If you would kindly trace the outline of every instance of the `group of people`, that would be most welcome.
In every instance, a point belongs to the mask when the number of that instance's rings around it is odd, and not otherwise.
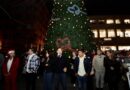
[[[109,90],[118,90],[118,85],[120,81],[121,77],[121,64],[120,60],[115,60],[118,58],[114,56],[114,52],[112,51],[108,51],[106,52],[106,56],[102,54],[101,50],[97,50],[97,55],[94,56],[93,61],[93,69],[95,70],[96,86],[97,90],[103,90],[104,86],[104,83],[107,83],[109,88]]]
[[[97,54],[88,53],[82,49],[80,49],[77,51],[72,51],[72,55],[71,57],[67,57],[63,54],[63,50],[62,48],[58,48],[56,52],[56,53],[48,51],[43,52],[41,57],[34,52],[34,49],[30,48],[27,53],[27,55],[25,58],[23,66],[22,74],[24,74],[26,85],[26,90],[37,90],[36,87],[36,82],[37,76],[39,72],[39,68],[42,72],[43,78],[43,90],[59,90],[59,86],[61,86],[62,90],[68,90],[67,87],[67,75],[69,75],[71,79],[73,85],[79,90],[92,90],[95,84],[96,90],[103,90],[105,84],[108,84],[109,90],[118,90],[118,85],[121,78],[121,68],[122,64],[121,60],[117,59],[117,57],[115,57],[114,52],[111,50],[106,51],[106,54],[103,54],[101,50],[97,50]],[[1,88],[0,90],[18,90],[17,84],[18,72],[21,65],[21,61],[15,54],[15,50],[9,50],[7,55],[4,60],[4,56],[0,55],[0,69],[1,67],[0,74],[0,82],[2,86],[3,84],[3,89]],[[1,78],[3,75],[3,79]]]
[[[18,90],[17,79],[18,77],[21,64],[20,58],[16,57],[15,52],[16,51],[12,49],[11,51],[10,49],[5,57],[1,54],[2,55],[0,56],[4,58],[1,58],[0,59],[1,68],[0,66],[1,71],[0,74],[1,74],[0,78],[1,76],[1,85],[0,90]],[[40,58],[34,53],[33,49],[29,49],[28,51],[28,55],[25,61],[25,65],[23,70],[25,71],[26,77],[26,90],[30,90],[30,88],[34,88],[32,90],[34,89],[35,90],[35,86],[36,74],[40,64]]]

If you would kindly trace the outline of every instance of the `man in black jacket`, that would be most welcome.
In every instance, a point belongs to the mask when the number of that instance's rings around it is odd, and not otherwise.
[[[67,84],[66,79],[67,65],[67,61],[65,57],[63,56],[63,52],[62,48],[58,48],[57,51],[57,53],[54,57],[54,66],[55,64],[54,73],[55,73],[54,76],[55,74],[54,80],[55,78],[54,82],[55,80],[55,87],[56,89],[54,90],[58,90],[59,86],[60,83],[63,90],[67,90]]]

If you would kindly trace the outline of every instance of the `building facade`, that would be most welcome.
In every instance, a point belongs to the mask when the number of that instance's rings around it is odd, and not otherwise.
[[[126,15],[124,16],[89,16],[90,18],[90,26],[92,30],[92,31],[94,34],[94,42],[96,43],[97,47],[98,47],[103,50],[111,49],[114,50],[130,50],[130,16],[126,16]]]

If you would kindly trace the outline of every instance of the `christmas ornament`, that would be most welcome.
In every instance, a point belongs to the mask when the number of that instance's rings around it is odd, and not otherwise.
[[[68,37],[63,37],[65,38],[58,38],[56,41],[57,48],[58,47],[60,47],[65,50],[66,49],[71,49],[71,45],[70,40]]]
[[[74,5],[70,7],[69,6],[67,10],[71,13],[77,15],[81,14],[79,13],[86,14],[85,12],[81,11],[78,5],[74,4]]]

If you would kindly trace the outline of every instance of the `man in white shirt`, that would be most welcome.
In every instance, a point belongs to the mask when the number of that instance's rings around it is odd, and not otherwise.
[[[85,53],[83,49],[78,51],[78,56],[75,61],[74,65],[75,71],[77,77],[78,85],[78,90],[87,90],[87,78],[91,70],[91,66],[92,68],[91,63],[91,58],[85,55]]]

